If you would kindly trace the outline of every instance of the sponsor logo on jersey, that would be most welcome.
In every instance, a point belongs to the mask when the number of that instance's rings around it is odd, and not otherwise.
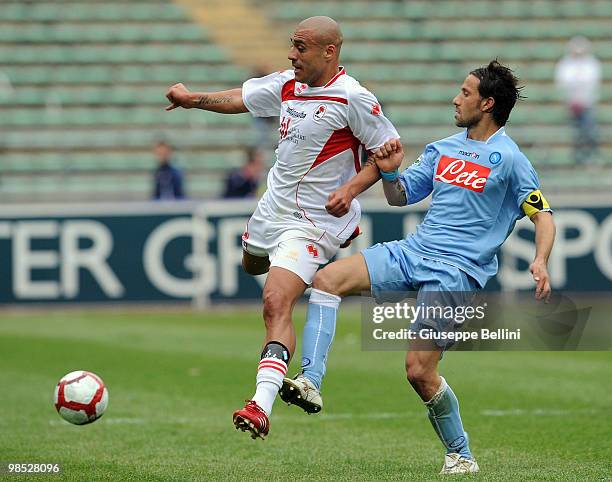
[[[292,116],[295,117],[300,118],[302,119],[306,117],[306,113],[298,111],[290,107],[287,108],[287,113]]]
[[[292,214],[295,218],[300,219],[304,218],[303,217],[301,213],[297,211],[294,211]]]
[[[382,114],[382,110],[380,104],[378,103],[373,103],[372,105],[371,114],[377,116],[381,115]]]
[[[291,118],[287,117],[282,117],[279,129],[280,139],[282,140],[286,138],[288,134],[289,128],[291,122]]]
[[[494,165],[498,164],[502,159],[501,153],[497,152],[494,152],[490,154],[489,158],[489,162]]]
[[[446,184],[450,184],[471,190],[475,192],[482,192],[485,186],[490,173],[491,169],[487,167],[461,159],[452,158],[447,156],[442,156],[438,164],[435,180]]]
[[[327,110],[327,108],[325,105],[321,104],[320,104],[315,111],[314,115],[314,119],[317,120],[321,119],[325,114]]]
[[[470,157],[474,159],[479,159],[480,155],[475,152],[468,152],[461,150],[459,150],[458,153],[459,155],[464,156]]]
[[[287,139],[288,140],[293,143],[297,145],[299,145],[301,140],[305,142],[306,138],[303,134],[302,136],[300,129],[296,126],[292,126],[294,127],[290,127],[288,132]]]
[[[305,136],[301,134],[299,127],[295,126],[291,126],[292,117],[282,117],[281,120],[279,130],[280,137],[280,141],[287,140],[297,145],[302,141],[306,140]]]

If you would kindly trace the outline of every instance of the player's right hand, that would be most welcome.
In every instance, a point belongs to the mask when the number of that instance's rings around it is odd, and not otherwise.
[[[533,276],[536,285],[535,296],[536,300],[544,300],[545,304],[549,302],[551,294],[551,289],[550,280],[547,268],[546,263],[540,259],[537,259],[528,267]]]
[[[190,102],[190,96],[191,92],[181,83],[177,83],[170,87],[166,93],[166,98],[170,101],[170,105],[165,108],[166,112],[172,110],[178,107],[182,107],[187,109],[191,107]]]
[[[393,172],[401,166],[404,156],[403,147],[399,139],[392,139],[373,152],[373,157],[379,169],[385,172]]]

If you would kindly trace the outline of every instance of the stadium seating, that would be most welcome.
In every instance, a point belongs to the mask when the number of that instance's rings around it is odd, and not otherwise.
[[[464,2],[456,0],[424,1],[378,1],[350,0],[339,2],[314,1],[296,4],[277,0],[268,1],[260,0],[259,4],[289,32],[300,19],[313,15],[330,15],[340,22],[345,38],[342,54],[347,70],[377,94],[387,115],[397,124],[410,156],[416,157],[426,141],[454,132],[451,101],[466,73],[495,57],[511,65],[525,84],[524,93],[527,97],[512,113],[508,129],[540,171],[545,170],[544,183],[552,189],[605,189],[609,187],[600,170],[576,169],[572,146],[573,132],[569,127],[568,114],[553,83],[555,64],[565,52],[567,41],[574,35],[585,35],[591,39],[595,54],[602,60],[604,82],[597,112],[601,145],[598,160],[606,171],[612,163],[612,2],[602,1],[541,0],[534,2],[527,0],[479,0]]]
[[[224,48],[213,43],[207,30],[193,21],[184,9],[168,0],[143,0],[132,2],[88,0],[62,1],[4,2],[0,10],[0,115],[0,200],[80,199],[85,196],[94,199],[141,199],[150,197],[152,171],[156,163],[150,148],[157,139],[163,138],[179,146],[177,157],[181,167],[187,170],[187,186],[192,197],[218,196],[227,169],[240,166],[244,158],[244,148],[255,141],[249,116],[220,116],[200,111],[176,111],[166,114],[164,93],[169,85],[181,81],[201,90],[219,90],[240,85],[249,75],[248,69],[233,64]],[[11,88],[1,82],[8,78]]]
[[[248,67],[234,64],[225,46],[215,43],[213,33],[190,17],[189,12],[170,0],[107,1],[93,0],[27,1],[5,0],[0,10],[0,201],[78,199],[141,199],[149,197],[154,160],[150,147],[160,136],[177,145],[180,164],[187,172],[187,189],[193,198],[218,196],[227,169],[242,164],[245,148],[254,142],[256,137],[249,115],[222,116],[195,110],[166,113],[164,93],[168,85],[181,81],[198,90],[217,90],[239,86],[251,73]],[[376,93],[387,115],[397,124],[410,156],[416,156],[426,141],[453,133],[451,101],[467,71],[495,57],[511,64],[525,83],[526,101],[513,112],[508,128],[536,165],[547,170],[546,181],[555,189],[606,186],[601,173],[575,169],[566,111],[552,83],[555,63],[564,52],[567,40],[578,33],[589,37],[603,65],[605,79],[598,111],[601,141],[600,162],[612,168],[612,2],[603,0],[582,1],[558,0],[476,0],[468,4],[460,0],[370,1],[361,0],[290,2],[280,0],[246,0],[255,6],[287,34],[299,19],[313,15],[329,15],[339,20],[344,32],[343,61],[351,73]],[[250,41],[245,33],[245,49]]]

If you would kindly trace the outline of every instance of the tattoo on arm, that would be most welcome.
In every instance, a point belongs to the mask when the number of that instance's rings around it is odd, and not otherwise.
[[[407,203],[407,195],[403,185],[398,178],[397,180],[391,182],[383,180],[383,189],[386,198],[389,204],[393,206],[405,206]]]
[[[224,104],[230,103],[232,99],[228,96],[216,97],[212,97],[208,95],[203,95],[199,97],[199,98],[196,104],[198,106],[206,106]]]
[[[375,161],[372,157],[368,157],[364,164],[364,167],[372,167],[378,169],[378,168]]]
[[[391,183],[397,194],[398,198],[402,200],[403,204],[406,204],[407,200],[406,192],[403,185],[402,184],[399,179],[397,179]]]

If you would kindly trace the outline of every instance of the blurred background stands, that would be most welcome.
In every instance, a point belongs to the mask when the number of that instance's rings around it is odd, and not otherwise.
[[[221,196],[227,171],[241,166],[245,149],[257,143],[258,135],[249,115],[220,115],[197,110],[164,112],[166,87],[180,80],[196,91],[239,87],[257,64],[270,65],[273,70],[290,67],[286,57],[260,59],[263,50],[251,46],[260,35],[249,31],[249,23],[224,22],[221,28],[241,30],[231,41],[219,35],[211,18],[223,17],[213,9],[252,9],[278,33],[280,51],[286,51],[289,36],[298,21],[314,14],[329,15],[339,20],[345,36],[342,59],[349,72],[374,91],[384,105],[386,115],[399,127],[410,160],[416,158],[426,142],[455,133],[451,101],[467,72],[495,57],[513,67],[526,85],[527,100],[515,108],[507,128],[536,166],[547,191],[609,191],[612,180],[612,128],[612,2],[604,0],[581,1],[553,0],[475,0],[467,5],[460,0],[396,2],[386,1],[285,2],[278,0],[177,1],[151,0],[130,1],[68,0],[36,2],[5,1],[0,9],[0,192],[0,202],[97,199],[134,200],[150,198],[150,171],[154,167],[149,146],[161,135],[174,144],[188,180],[191,199]],[[567,41],[577,34],[589,38],[602,67],[602,82],[598,107],[599,149],[594,169],[576,165],[569,114],[554,84],[555,63],[564,55]],[[241,49],[251,56],[250,62],[234,54]]]

